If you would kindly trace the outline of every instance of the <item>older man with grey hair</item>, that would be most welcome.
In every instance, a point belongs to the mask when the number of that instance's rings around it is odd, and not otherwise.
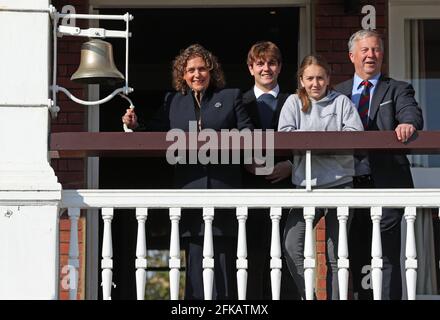
[[[384,54],[384,45],[380,35],[376,31],[368,30],[359,30],[351,36],[348,43],[349,57],[354,66],[355,72],[353,78],[337,85],[335,89],[350,97],[358,109],[365,130],[395,130],[397,140],[403,143],[409,140],[416,131],[423,129],[423,122],[422,111],[414,97],[414,89],[410,84],[383,76],[381,70]],[[355,162],[354,188],[413,188],[413,182],[409,162],[405,155],[369,152],[363,156],[358,156]],[[381,228],[383,269],[382,300],[396,300],[401,299],[402,294],[400,264],[400,224],[403,213],[403,209],[384,208],[382,213]],[[356,209],[350,229],[349,238],[349,248],[355,298],[362,299],[372,299],[372,292],[366,280],[371,260],[371,235],[372,226],[368,209]]]

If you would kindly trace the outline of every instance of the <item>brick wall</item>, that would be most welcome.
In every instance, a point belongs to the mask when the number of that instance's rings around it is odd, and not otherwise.
[[[353,1],[331,0],[317,0],[315,8],[315,51],[326,58],[332,69],[332,74],[331,81],[333,85],[346,80],[353,76],[354,72],[354,68],[348,56],[347,42],[351,34],[360,29],[363,16],[360,11],[364,5],[373,5],[376,10],[376,30],[383,35],[383,37],[386,53],[387,41],[386,27],[387,25],[387,1],[383,0],[371,1]],[[316,229],[317,271],[316,295],[318,299],[326,299],[326,275],[327,269],[325,264],[326,260],[325,255],[325,221],[322,219],[318,224]],[[383,72],[386,73],[387,69],[386,59],[384,57]]]
[[[64,87],[77,97],[86,100],[86,90],[84,86],[76,84],[70,81],[70,77],[76,70],[79,65],[81,44],[87,39],[83,37],[64,37],[58,39],[58,55],[57,84]],[[58,93],[57,100],[60,111],[57,118],[51,121],[51,132],[72,132],[87,131],[86,123],[87,107],[78,104],[69,99],[64,93]],[[86,164],[84,159],[52,159],[51,164],[54,169],[59,181],[62,185],[64,189],[86,188]],[[66,212],[60,217],[60,267],[59,271],[60,277],[60,299],[68,299],[69,295],[68,290],[62,287],[62,279],[67,276],[63,267],[68,264],[68,256],[70,231],[70,224]],[[78,299],[84,299],[85,249],[85,232],[86,222],[84,216],[81,216],[78,225],[79,233],[78,237],[79,241],[80,262],[78,295]],[[70,5],[74,6],[76,13],[88,13],[88,0],[58,0],[51,3],[61,12],[64,5]],[[76,25],[82,27],[86,26],[87,20],[76,20]]]

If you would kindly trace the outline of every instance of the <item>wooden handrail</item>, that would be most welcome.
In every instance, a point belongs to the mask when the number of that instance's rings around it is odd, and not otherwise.
[[[406,143],[399,142],[394,131],[369,131],[365,132],[274,132],[274,149],[276,155],[285,155],[293,152],[302,153],[306,150],[310,150],[314,153],[327,153],[340,154],[366,150],[384,152],[411,154],[440,154],[440,131],[419,131],[411,140]],[[51,133],[50,138],[50,157],[55,158],[78,158],[95,156],[104,157],[160,157],[165,155],[167,149],[175,142],[166,140],[166,132],[136,132],[132,133],[116,132],[63,132],[61,133]],[[206,142],[204,139],[198,143],[198,147],[203,146]],[[265,146],[265,137],[263,136],[263,149]],[[221,139],[220,132],[217,139]],[[240,149],[243,149],[243,140]]]

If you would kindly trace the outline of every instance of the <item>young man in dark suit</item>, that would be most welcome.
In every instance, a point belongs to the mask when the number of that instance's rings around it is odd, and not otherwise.
[[[409,140],[416,131],[423,129],[423,121],[422,112],[414,97],[414,89],[410,84],[383,76],[381,72],[384,50],[382,39],[377,32],[368,30],[360,30],[352,35],[348,43],[350,59],[354,66],[355,73],[353,78],[336,86],[335,89],[350,97],[358,110],[364,125],[365,130],[392,130],[396,132],[397,139],[403,143]],[[353,182],[355,188],[413,188],[413,183],[409,162],[405,155],[368,152],[366,156],[358,156],[355,165],[356,175]],[[383,208],[380,225],[381,230],[383,268],[382,299],[387,300],[401,299],[402,294],[400,264],[401,219],[403,214],[403,209]],[[359,299],[372,299],[372,291],[364,285],[368,282],[362,280],[371,262],[371,220],[368,209],[356,209],[354,215],[349,234],[350,265],[353,277],[353,290]]]
[[[247,63],[250,74],[254,77],[255,85],[243,95],[243,104],[255,128],[264,130],[269,129],[277,130],[279,115],[285,101],[290,94],[281,92],[278,83],[278,78],[282,65],[282,57],[279,48],[273,43],[269,41],[255,43],[248,52]],[[247,299],[271,299],[270,266],[270,256],[271,222],[268,209],[250,209],[247,223],[248,263],[248,276]],[[292,165],[288,158],[275,157],[273,173],[267,175],[254,175],[254,169],[249,165],[243,175],[244,185],[247,188],[293,188],[291,180]],[[294,285],[283,258],[283,264],[281,286],[281,299],[293,299],[298,297]],[[280,231],[284,229],[285,219],[282,219]],[[282,214],[287,218],[288,210]]]

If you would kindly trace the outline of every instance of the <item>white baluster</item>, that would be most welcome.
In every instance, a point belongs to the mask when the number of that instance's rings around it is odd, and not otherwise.
[[[113,263],[112,254],[113,256],[112,243],[112,237],[111,224],[113,217],[113,208],[102,208],[102,216],[104,223],[103,241],[102,250],[102,258],[101,262],[102,274],[103,300],[111,300],[112,275]]]
[[[348,292],[349,265],[348,253],[347,230],[347,222],[349,215],[349,207],[337,207],[337,217],[339,221],[338,246],[338,276],[339,292],[339,296],[340,300],[347,300]]]
[[[136,259],[135,263],[136,273],[136,284],[137,300],[145,300],[146,273],[147,263],[146,255],[147,257],[146,236],[145,224],[147,219],[148,213],[148,208],[136,208],[136,218],[138,222],[137,238],[136,251]]]
[[[170,300],[178,300],[179,296],[180,269],[180,246],[179,227],[179,223],[181,215],[181,208],[169,208],[169,214],[171,222],[170,254],[169,264],[170,272],[169,270],[170,286]]]
[[[315,207],[304,207],[304,216],[306,228],[305,232],[304,255],[304,268],[305,288],[306,300],[313,300],[314,298],[315,267],[315,247],[313,233],[313,222],[315,215]]]
[[[212,224],[214,217],[214,208],[203,208],[203,217],[205,225],[204,232],[203,258],[203,274],[204,296],[204,300],[212,300],[213,287],[214,271],[214,252],[213,245]]]
[[[381,237],[380,224],[382,213],[382,207],[371,207],[371,217],[373,225],[372,236],[372,241],[371,254],[372,258],[371,263],[371,278],[373,290],[373,296],[374,300],[381,300],[382,290],[382,266],[383,268],[382,252]]]
[[[246,221],[248,213],[247,207],[237,207],[236,212],[237,217],[239,226],[238,231],[237,256],[236,264],[237,272],[237,276],[238,300],[246,300],[247,278],[247,270],[248,266],[247,255],[246,229]]]
[[[311,180],[312,163],[311,156],[311,150],[306,150],[306,166],[305,170],[306,180],[306,190],[308,191],[312,191]]]
[[[406,220],[407,225],[406,242],[406,248],[405,253],[406,257],[405,266],[406,272],[406,276],[407,292],[408,300],[415,300],[416,298],[417,265],[417,255],[416,248],[415,231],[414,227],[416,218],[416,207],[406,207],[404,216]]]
[[[78,222],[80,215],[80,208],[68,208],[68,214],[70,222],[70,230],[69,253],[68,265],[69,289],[69,300],[76,300],[77,298],[78,279],[79,269],[79,258],[78,235]]]
[[[280,238],[280,234],[279,225],[282,214],[282,207],[270,207],[270,216],[272,223],[271,244],[270,253],[271,259],[270,263],[271,273],[271,278],[272,300],[280,300],[280,291],[282,268],[281,251]],[[259,254],[265,254],[263,251]]]

